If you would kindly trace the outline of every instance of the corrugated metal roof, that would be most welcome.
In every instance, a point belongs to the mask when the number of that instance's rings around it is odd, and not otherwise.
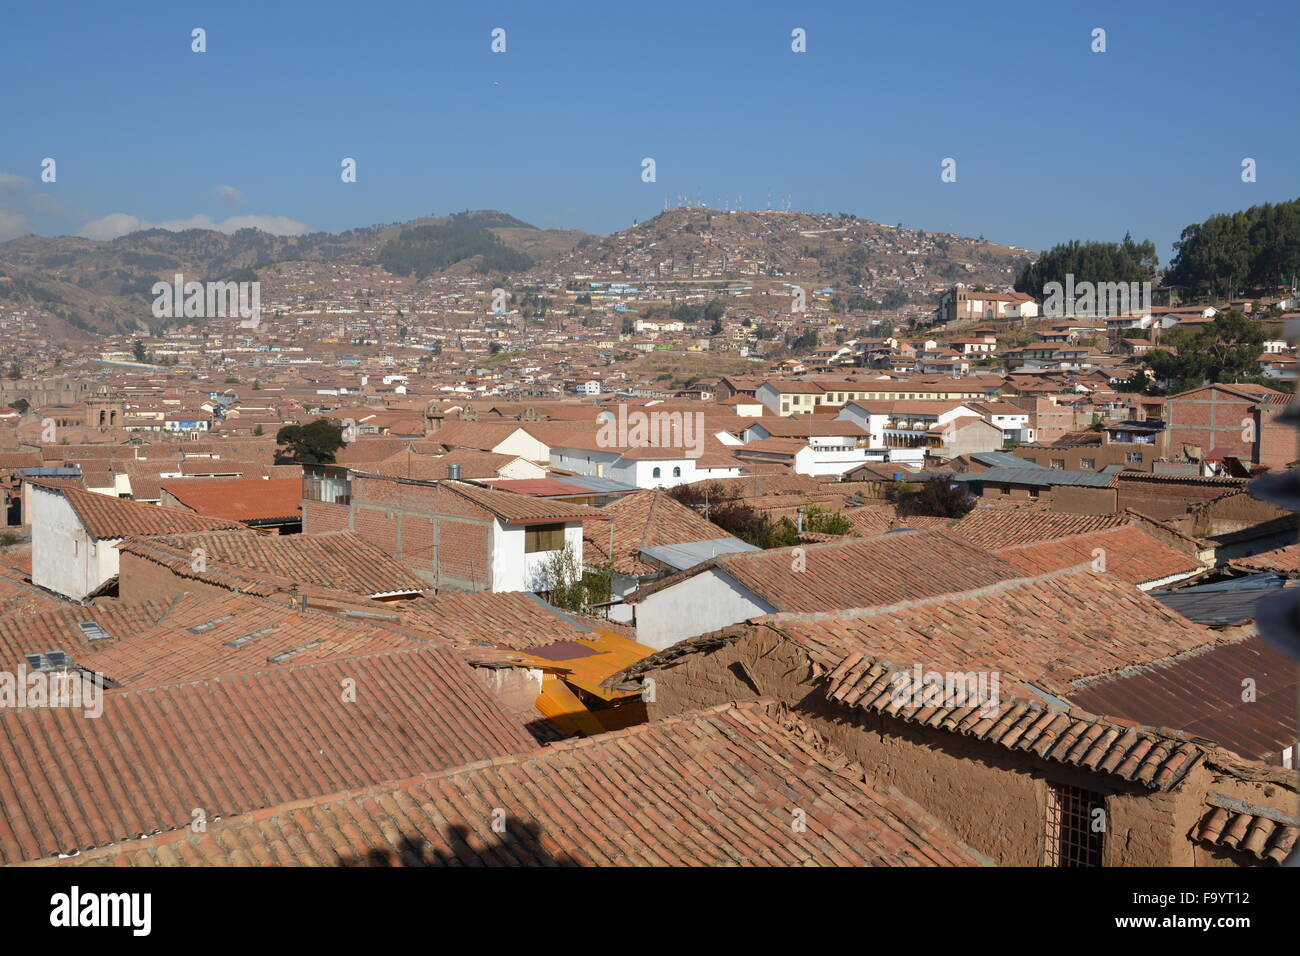
[[[638,549],[642,555],[679,571],[684,570],[718,555],[722,554],[757,551],[762,550],[735,537],[722,538],[671,545],[665,545]]]
[[[952,480],[964,482],[986,482],[998,484],[1023,484],[1045,487],[1065,485],[1103,487],[1109,484],[1113,477],[1113,473],[1104,473],[1059,470],[1030,465],[1017,467],[994,467],[983,473],[958,473],[951,475]]]
[[[1279,593],[1282,589],[1280,585],[1222,590],[1211,586],[1207,588],[1189,588],[1177,591],[1151,592],[1152,596],[1173,611],[1194,622],[1212,627],[1229,627],[1255,620],[1257,603],[1261,597]]]
[[[974,461],[994,467],[1044,467],[1004,451],[972,453],[969,457]]]
[[[592,492],[607,493],[629,493],[639,490],[636,486],[602,477],[572,476],[565,476],[556,480],[566,485],[576,486]]]

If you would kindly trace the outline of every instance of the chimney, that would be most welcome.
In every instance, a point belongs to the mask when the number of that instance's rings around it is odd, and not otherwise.
[[[451,480],[459,480],[461,477],[461,465],[456,463],[452,463],[448,465],[448,478]]]

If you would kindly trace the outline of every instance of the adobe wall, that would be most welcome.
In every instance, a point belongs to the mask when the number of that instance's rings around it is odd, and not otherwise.
[[[1122,475],[1115,480],[1118,509],[1132,509],[1154,518],[1162,520],[1185,514],[1192,507],[1232,491],[1236,486],[1232,484],[1215,483],[1185,482],[1157,479],[1128,478]],[[1196,534],[1184,528],[1179,528],[1185,533]]]
[[[175,574],[171,569],[146,558],[127,552],[120,552],[118,600],[130,601],[169,600],[183,593],[188,593],[204,599],[228,598],[232,592],[228,589],[195,579]]]
[[[1233,865],[1252,861],[1196,852],[1187,837],[1203,803],[1205,777],[1192,777],[1175,793],[1159,793],[1112,775],[1096,774],[957,734],[911,724],[878,713],[852,709],[826,699],[805,652],[761,627],[738,642],[685,656],[648,675],[654,682],[654,700],[648,703],[649,720],[729,701],[770,697],[787,702],[828,744],[859,763],[880,788],[895,787],[941,820],[960,840],[1002,865],[1040,866],[1044,851],[1049,780],[1105,794],[1106,826],[1103,866]]]
[[[1051,507],[1057,511],[1079,515],[1107,515],[1116,513],[1118,509],[1118,496],[1115,488],[1107,487],[1095,487],[1059,485],[1051,489]]]

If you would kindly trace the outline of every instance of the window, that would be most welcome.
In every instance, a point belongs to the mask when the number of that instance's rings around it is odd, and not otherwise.
[[[1051,468],[1055,470],[1065,470],[1065,461],[1062,459],[1051,459]]]
[[[1142,464],[1142,453],[1140,452],[1126,452],[1125,457],[1126,463]]]
[[[1055,867],[1095,867],[1101,865],[1104,833],[1104,817],[1105,797],[1101,794],[1073,786],[1048,782],[1046,827],[1043,860],[1044,865]]]
[[[1080,461],[1080,466],[1082,470],[1095,470],[1095,460],[1090,458],[1082,458]]]
[[[564,525],[560,523],[537,525],[528,527],[525,532],[525,553],[532,553],[562,550],[565,545]]]
[[[661,468],[657,466],[652,469],[652,478],[657,479],[661,477]]]
[[[338,466],[318,466],[305,466],[303,477],[303,496],[305,500],[346,505],[350,503],[351,485],[348,468]]]
[[[677,478],[681,477],[681,469],[678,465],[673,468],[673,477]]]
[[[1036,499],[1040,497],[1040,489],[1036,487],[1029,488],[1029,497],[1032,499]]]

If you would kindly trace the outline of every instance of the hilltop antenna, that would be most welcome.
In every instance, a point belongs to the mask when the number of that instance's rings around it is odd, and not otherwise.
[[[787,194],[786,212],[791,212],[791,201],[792,199],[791,194]]]
[[[772,207],[772,195],[770,187],[767,194],[767,211],[771,211]]]

